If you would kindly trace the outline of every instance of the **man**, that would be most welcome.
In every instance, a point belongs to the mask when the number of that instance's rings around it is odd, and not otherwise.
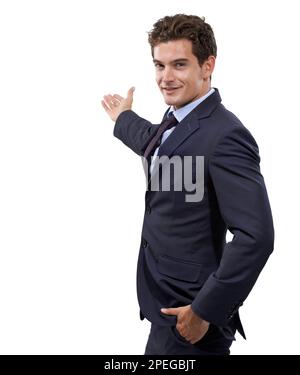
[[[151,329],[144,354],[229,354],[236,330],[245,338],[238,311],[254,285],[273,248],[274,235],[272,217],[263,177],[260,172],[258,147],[253,137],[234,114],[228,111],[222,104],[218,89],[210,87],[217,54],[217,48],[212,28],[202,18],[181,14],[157,20],[149,36],[157,83],[168,107],[160,125],[154,125],[137,115],[132,109],[134,87],[129,89],[126,99],[118,95],[105,95],[101,104],[115,124],[114,135],[150,164],[147,170],[149,174],[148,188],[154,174],[160,181],[161,163],[154,173],[157,158],[192,158],[192,178],[197,179],[196,157],[204,156],[203,169],[203,193],[200,200],[186,200],[187,189],[176,190],[172,181],[170,190],[156,189],[147,189],[145,198],[146,204],[137,272],[137,289],[141,320],[145,317],[151,322]],[[227,229],[233,234],[233,241],[226,243],[225,237]]]

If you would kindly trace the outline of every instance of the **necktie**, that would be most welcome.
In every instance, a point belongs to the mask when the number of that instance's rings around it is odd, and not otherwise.
[[[173,114],[170,115],[172,116],[170,116],[161,123],[156,134],[152,140],[151,140],[146,149],[144,153],[144,157],[147,158],[160,143],[163,132],[168,129],[178,124],[177,120]]]

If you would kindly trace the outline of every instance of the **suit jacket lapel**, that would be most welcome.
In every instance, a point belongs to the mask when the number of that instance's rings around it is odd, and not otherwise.
[[[178,147],[198,129],[200,125],[200,120],[210,116],[213,111],[221,101],[221,98],[218,89],[215,88],[215,92],[212,94],[191,111],[176,127],[173,131],[160,147],[157,155],[158,157],[163,155],[170,158],[174,153]],[[159,170],[157,160],[156,158],[151,175],[149,176],[148,183],[150,183],[150,181]],[[160,164],[162,167],[165,161],[162,161]],[[168,111],[168,110],[164,113],[164,119]],[[149,159],[149,164],[151,161]]]

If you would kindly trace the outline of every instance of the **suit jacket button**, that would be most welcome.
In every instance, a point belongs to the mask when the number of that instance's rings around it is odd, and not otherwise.
[[[146,240],[144,238],[142,241],[142,247],[145,248],[146,248],[148,244]]]
[[[146,213],[149,215],[151,212],[151,208],[152,207],[148,206],[146,208]]]

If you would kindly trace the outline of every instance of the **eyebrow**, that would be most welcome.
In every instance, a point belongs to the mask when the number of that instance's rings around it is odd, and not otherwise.
[[[189,60],[185,58],[178,58],[180,59],[176,59],[172,61],[171,62],[171,63],[184,62],[188,62]],[[162,62],[156,59],[153,59],[153,63],[162,63]]]

